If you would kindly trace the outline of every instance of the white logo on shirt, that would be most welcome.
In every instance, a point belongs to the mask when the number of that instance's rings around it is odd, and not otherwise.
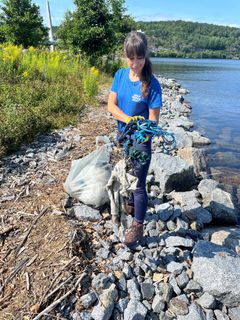
[[[135,102],[139,102],[141,100],[141,96],[137,94],[134,94],[132,97],[132,101]]]

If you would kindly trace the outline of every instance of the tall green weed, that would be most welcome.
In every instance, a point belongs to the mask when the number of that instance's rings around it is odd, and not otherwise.
[[[98,83],[101,77],[97,69],[89,66],[88,62],[79,55],[75,55],[65,52],[50,52],[44,48],[38,49],[31,47],[27,50],[24,50],[20,47],[9,44],[0,45],[0,119],[1,123],[0,132],[0,153],[6,153],[16,150],[21,144],[30,142],[34,137],[38,133],[76,123],[82,108],[87,104],[92,102],[98,91]]]

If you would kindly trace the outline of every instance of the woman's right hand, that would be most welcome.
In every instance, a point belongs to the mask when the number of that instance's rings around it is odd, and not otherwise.
[[[125,123],[126,121],[127,124],[133,121],[144,120],[146,119],[142,116],[130,116],[126,119]]]

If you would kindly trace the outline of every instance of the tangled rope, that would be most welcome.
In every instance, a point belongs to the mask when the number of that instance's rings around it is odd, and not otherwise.
[[[134,145],[135,140],[139,144],[146,143],[151,137],[155,136],[159,137],[159,144],[162,148],[164,153],[168,153],[176,148],[176,142],[174,134],[165,130],[154,121],[148,120],[139,120],[137,121],[132,121],[128,124],[126,126],[122,134],[118,137],[118,141],[122,148],[125,158],[127,159],[129,158],[137,161],[140,165],[144,165],[150,158],[150,157],[146,152],[138,150]]]

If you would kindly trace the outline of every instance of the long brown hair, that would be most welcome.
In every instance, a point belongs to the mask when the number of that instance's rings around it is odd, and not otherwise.
[[[128,58],[131,58],[135,56],[145,58],[145,64],[142,70],[141,74],[140,79],[142,83],[142,96],[145,97],[148,95],[148,91],[151,80],[152,74],[152,65],[150,59],[149,61],[148,52],[148,46],[147,39],[144,33],[143,32],[135,31],[131,31],[127,36],[125,40],[124,45],[125,53]]]

